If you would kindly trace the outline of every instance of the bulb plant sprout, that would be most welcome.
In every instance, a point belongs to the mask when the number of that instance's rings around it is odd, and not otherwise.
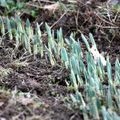
[[[89,43],[85,36],[81,33],[81,37],[84,43],[82,43],[78,40],[75,40],[73,35],[71,34],[69,38],[65,39],[63,38],[62,29],[60,28],[57,32],[57,38],[54,37],[54,33],[48,25],[47,23],[45,24],[48,37],[48,41],[47,44],[43,43],[42,36],[42,31],[41,33],[39,24],[36,24],[36,26],[35,31],[31,26],[29,20],[27,20],[25,25],[22,25],[22,22],[19,17],[14,18],[16,19],[10,18],[5,18],[5,23],[1,16],[0,19],[0,29],[2,36],[8,35],[7,38],[8,36],[11,41],[14,37],[16,49],[22,44],[25,48],[25,50],[34,55],[39,54],[40,54],[42,58],[46,52],[49,62],[53,65],[57,64],[57,60],[60,59],[61,61],[61,66],[64,67],[70,71],[69,77],[70,79],[71,80],[67,81],[69,89],[70,87],[73,91],[71,92],[70,97],[71,107],[79,109],[80,112],[82,112],[84,120],[94,119],[101,120],[99,119],[108,120],[119,120],[120,118],[119,114],[118,114],[120,110],[120,91],[119,87],[120,83],[120,62],[117,58],[116,60],[114,68],[115,68],[115,74],[113,77],[111,62],[110,64],[109,55],[105,60],[105,57],[100,54],[97,48],[97,46],[91,33],[89,34],[89,38],[91,43]],[[87,49],[86,51],[82,51],[81,46],[81,44],[85,44]],[[83,89],[83,91],[80,91],[81,86]],[[14,35],[12,32],[14,29]],[[92,47],[90,47],[90,44],[92,44]]]

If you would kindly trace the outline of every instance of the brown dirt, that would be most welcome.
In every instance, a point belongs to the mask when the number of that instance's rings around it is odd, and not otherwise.
[[[14,62],[10,60],[11,56],[10,57],[11,53],[8,54],[8,52],[7,48],[2,49],[1,47],[0,52],[0,67],[11,71],[5,76],[0,77],[0,86],[2,87],[2,91],[0,91],[0,119],[4,118],[7,120],[11,120],[15,118],[17,119],[21,119],[42,120],[67,120],[75,116],[75,120],[80,120],[82,116],[80,114],[76,113],[68,108],[65,104],[64,101],[64,97],[69,93],[67,90],[65,83],[65,79],[68,79],[68,72],[64,69],[57,66],[52,66],[43,59],[36,58],[36,60],[34,60],[33,56],[30,56],[30,58],[27,58],[27,63],[30,65],[24,66],[16,66],[15,62]],[[25,94],[26,93],[31,92],[29,93],[33,96],[37,96],[37,101],[34,100],[32,103],[25,96],[16,95],[16,94],[20,94],[21,92]],[[6,93],[5,91],[9,90],[13,92],[14,92],[17,87],[17,92],[14,97],[14,99],[12,93]],[[26,103],[22,102],[18,99],[24,100],[24,98]],[[41,104],[40,106],[36,106],[36,104]],[[3,88],[4,86],[5,90]]]
[[[68,89],[67,91],[65,80],[69,80],[68,75],[68,71],[58,66],[51,66],[45,59],[41,59],[37,58],[34,60],[33,56],[30,56],[27,60],[28,65],[24,67],[25,66],[18,67],[14,62],[15,60],[11,61],[11,51],[6,48],[2,49],[1,47],[0,52],[0,65],[1,67],[6,69],[10,69],[10,73],[6,76],[0,78],[0,85],[4,91],[0,91],[0,119],[4,118],[7,120],[15,119],[24,120],[24,119],[29,120],[68,120],[72,119],[74,120],[78,120],[82,119],[82,115],[78,112],[70,109],[66,105],[64,100],[65,98],[69,93]],[[33,96],[37,96],[37,101],[36,99],[30,103],[32,98],[28,100],[27,97],[17,95],[13,98],[11,94],[12,93],[6,93],[5,91],[9,90],[13,92],[17,87],[17,94],[21,93],[21,92],[25,94],[29,92]],[[23,102],[19,101],[22,99],[26,101]]]

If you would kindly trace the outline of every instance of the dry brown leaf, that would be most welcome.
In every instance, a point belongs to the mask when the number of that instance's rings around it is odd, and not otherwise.
[[[53,4],[47,5],[46,4],[43,8],[46,10],[48,10],[48,11],[53,13],[57,11],[58,9],[59,11],[60,6],[58,2]]]
[[[22,103],[24,105],[29,105],[34,103],[33,99],[29,98],[20,97],[22,98],[19,99],[20,103]]]
[[[0,107],[3,106],[4,102],[0,102]]]

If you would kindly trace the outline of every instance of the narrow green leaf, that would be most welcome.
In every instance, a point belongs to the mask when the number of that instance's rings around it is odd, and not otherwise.
[[[113,83],[112,78],[112,74],[111,63],[109,61],[109,57],[107,57],[107,73],[110,85],[114,84]]]
[[[89,34],[90,40],[92,44],[93,45],[94,45],[97,50],[97,48],[96,43],[95,43],[93,35],[90,33]]]
[[[66,68],[68,68],[68,62],[69,62],[68,58],[68,54],[65,48],[63,47],[61,50],[61,59],[64,63],[65,61]]]
[[[83,34],[81,34],[82,39],[86,45],[86,46],[88,50],[89,52],[90,50],[90,46],[87,40]]]

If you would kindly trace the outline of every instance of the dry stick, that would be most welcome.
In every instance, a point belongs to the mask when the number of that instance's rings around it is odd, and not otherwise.
[[[116,29],[120,28],[120,27],[115,26],[117,27],[113,26],[105,26],[99,25],[95,25],[95,26],[100,28],[104,28],[108,29],[109,28]]]
[[[95,15],[104,22],[109,24],[113,26],[115,24],[113,24],[110,22],[109,22],[102,18],[97,14]]]
[[[65,16],[67,12],[64,12],[56,22],[54,22],[54,24],[49,28],[53,28],[61,19]]]
[[[111,22],[109,22],[104,19],[97,14],[96,15],[97,17],[104,22],[111,25],[112,26],[108,26],[96,25],[97,26],[103,28],[111,28],[116,29],[120,28],[120,27],[117,26]]]
[[[38,0],[41,2],[50,3],[52,4],[57,3],[52,1],[46,0]]]
[[[35,5],[30,3],[26,3],[26,6],[30,6],[40,9],[44,9],[45,11],[45,7],[39,6],[40,5]]]
[[[113,20],[114,23],[117,19],[119,15],[119,12],[117,12]]]
[[[26,3],[27,6],[31,6],[39,9],[44,9],[44,7],[43,7],[36,5],[28,3]]]
[[[76,27],[78,30],[78,21],[79,13],[79,9],[77,12],[77,16],[75,16]]]
[[[57,2],[46,0],[37,0],[39,1],[49,3],[53,4]],[[66,1],[69,3],[76,4],[78,2],[74,0],[72,1],[68,1],[70,0]]]
[[[39,5],[41,5],[41,4],[40,0],[37,0]]]

